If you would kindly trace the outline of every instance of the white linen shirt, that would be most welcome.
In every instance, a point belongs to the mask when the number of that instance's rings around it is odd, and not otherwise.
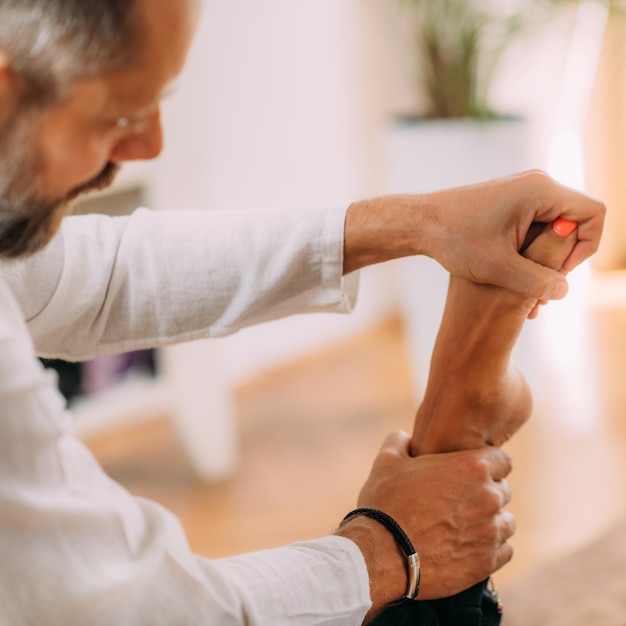
[[[106,475],[88,450],[72,435],[71,418],[50,374],[44,371],[34,354],[79,361],[104,352],[119,352],[232,333],[247,325],[305,311],[349,311],[356,292],[355,276],[342,277],[343,229],[346,207],[313,210],[258,212],[153,212],[142,209],[127,217],[84,216],[66,218],[59,233],[45,249],[26,259],[0,262],[0,625],[5,626],[247,625],[338,626],[360,624],[370,606],[369,585],[364,559],[353,541],[334,536],[225,559],[209,560],[191,553],[178,520],[160,505],[131,495]]]

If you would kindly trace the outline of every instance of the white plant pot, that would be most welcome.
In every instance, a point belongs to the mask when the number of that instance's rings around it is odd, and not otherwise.
[[[522,171],[529,167],[527,122],[520,118],[500,118],[495,120],[481,121],[468,119],[399,121],[389,128],[385,137],[385,154],[387,174],[387,192],[392,193],[424,193],[446,188],[470,184]],[[421,400],[426,385],[432,351],[444,308],[449,275],[438,263],[424,256],[399,260],[396,265],[398,273],[398,304],[404,323],[413,385],[416,401]]]

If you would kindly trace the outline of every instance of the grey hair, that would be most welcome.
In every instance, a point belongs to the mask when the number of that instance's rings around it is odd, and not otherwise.
[[[0,51],[7,56],[14,72],[24,80],[27,95],[34,103],[61,98],[74,81],[122,68],[136,61],[140,33],[137,24],[136,0],[0,0]]]

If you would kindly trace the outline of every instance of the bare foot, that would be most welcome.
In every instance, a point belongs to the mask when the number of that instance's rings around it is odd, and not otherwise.
[[[538,302],[502,288],[474,283],[457,277],[451,277],[442,321],[433,352],[429,378],[423,401],[418,411],[411,443],[411,452],[414,456],[430,453],[478,448],[487,445],[501,446],[529,418],[532,400],[528,386],[522,374],[511,360],[512,350],[526,319],[535,315]],[[560,270],[576,242],[576,231],[567,237],[558,236],[548,224],[522,254],[544,265]]]

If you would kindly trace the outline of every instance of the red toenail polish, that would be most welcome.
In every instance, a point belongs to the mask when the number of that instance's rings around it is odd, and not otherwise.
[[[576,221],[570,220],[563,218],[559,218],[555,220],[552,226],[554,232],[558,235],[562,237],[567,237],[574,232],[574,230],[578,227],[578,223]]]

